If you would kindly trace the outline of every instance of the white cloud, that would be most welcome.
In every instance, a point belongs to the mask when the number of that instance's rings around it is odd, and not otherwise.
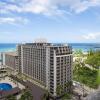
[[[80,13],[85,11],[92,7],[95,7],[100,6],[100,0],[84,0],[82,3],[81,0],[80,1],[80,2],[74,6],[73,5],[73,10],[74,8],[76,13]]]
[[[87,40],[91,40],[100,39],[100,33],[89,33],[91,34],[86,34],[82,36],[83,38]]]
[[[11,3],[1,2],[0,3],[0,9],[3,10],[9,11],[24,12],[28,12],[37,14],[52,15],[61,15],[66,13],[67,12],[74,11],[72,12],[79,13],[85,11],[91,7],[100,6],[100,0],[82,0],[84,1],[80,0],[9,0],[10,2]]]
[[[18,17],[0,17],[0,24],[6,23],[9,24],[18,24],[16,23],[26,24],[28,21],[29,20],[24,18]]]

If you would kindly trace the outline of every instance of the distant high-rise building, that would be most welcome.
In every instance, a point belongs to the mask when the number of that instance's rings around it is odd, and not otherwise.
[[[5,66],[4,67],[5,63],[5,54],[6,53],[2,52],[0,54],[0,68],[4,68]]]
[[[49,92],[54,96],[58,95],[57,94],[57,88],[60,84],[62,86],[63,90],[63,91],[67,91],[67,88],[65,86],[66,83],[70,81],[72,81],[72,58],[73,60],[72,52],[72,48],[70,46],[63,44],[54,44],[43,42],[38,42],[32,43],[21,44],[17,46],[18,59],[19,67],[19,72],[25,75],[26,75],[36,81],[40,83],[47,88]]]
[[[14,71],[19,71],[18,60],[18,56],[16,52],[7,52],[9,53],[5,53],[5,64],[6,66]]]

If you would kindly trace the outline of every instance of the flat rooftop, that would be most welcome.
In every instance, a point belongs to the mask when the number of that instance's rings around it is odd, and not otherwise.
[[[18,56],[16,52],[9,52],[5,53],[6,55],[17,56]]]
[[[37,46],[52,47],[67,47],[65,46],[70,47],[71,47],[69,44],[65,43],[26,43],[21,45],[26,46],[32,47]]]

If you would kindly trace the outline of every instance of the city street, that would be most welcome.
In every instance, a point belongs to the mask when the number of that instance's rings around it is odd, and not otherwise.
[[[74,80],[74,87],[73,91],[77,98],[77,100],[84,100],[86,97],[88,95],[96,91],[96,90],[90,88],[78,82],[75,82]],[[80,99],[79,97],[80,94]],[[83,96],[84,96],[84,97],[83,98]]]

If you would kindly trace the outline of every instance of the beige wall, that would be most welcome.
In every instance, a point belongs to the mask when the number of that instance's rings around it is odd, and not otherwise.
[[[18,68],[18,56],[14,56],[7,54],[5,54],[5,65],[12,69],[13,70],[17,70]]]

